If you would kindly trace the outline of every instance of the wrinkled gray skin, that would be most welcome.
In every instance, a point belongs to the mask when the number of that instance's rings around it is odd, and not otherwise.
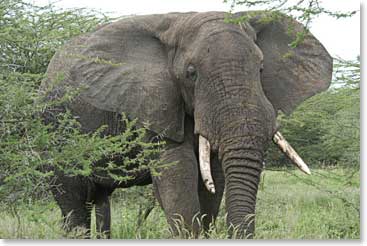
[[[325,49],[311,34],[307,34],[304,42],[292,50],[288,44],[294,40],[296,32],[303,30],[303,26],[292,19],[282,16],[271,22],[258,22],[265,13],[257,12],[243,25],[224,23],[225,13],[219,12],[202,13],[176,13],[131,17],[100,27],[96,31],[74,39],[55,55],[48,68],[48,78],[42,86],[47,87],[60,73],[64,76],[61,85],[82,86],[87,87],[70,107],[73,113],[78,116],[84,130],[89,133],[104,124],[109,124],[108,134],[118,134],[124,129],[118,123],[119,113],[124,112],[131,118],[138,118],[140,123],[149,122],[152,136],[159,134],[164,136],[168,145],[160,158],[164,161],[179,161],[177,165],[163,171],[160,177],[150,177],[149,173],[136,175],[136,180],[118,186],[123,187],[153,183],[155,195],[166,215],[168,221],[171,226],[176,213],[182,215],[189,229],[197,233],[199,225],[190,223],[196,214],[206,214],[203,225],[205,229],[216,218],[224,189],[228,228],[238,227],[239,231],[235,237],[253,237],[256,198],[265,150],[276,130],[276,116],[279,109],[288,114],[305,99],[327,88],[331,80],[332,59]],[[55,196],[64,216],[73,211],[70,220],[71,227],[80,226],[89,227],[90,211],[86,203],[95,203],[97,210],[97,226],[103,231],[110,231],[110,211],[108,197],[117,186],[113,180],[95,178],[68,178],[59,174],[56,181],[61,192],[54,189]],[[211,167],[217,193],[212,195],[205,188],[201,180],[198,165],[198,134],[207,138],[211,145]],[[249,15],[249,11],[236,14],[236,16]]]

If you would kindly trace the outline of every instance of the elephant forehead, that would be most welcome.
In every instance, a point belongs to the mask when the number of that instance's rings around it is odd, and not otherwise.
[[[214,23],[214,24],[219,22],[224,23],[225,16],[224,12],[207,12],[203,13],[193,13],[189,15],[186,15],[181,18],[174,24],[174,28],[171,28],[168,32],[163,34],[164,39],[171,39],[175,40],[177,46],[183,46],[186,44],[190,45],[190,42],[202,35],[203,25],[210,23]]]
[[[196,13],[186,17],[183,21],[183,28],[191,29],[197,27],[201,27],[203,24],[214,21],[223,21],[225,18],[225,14],[224,12],[220,12],[212,11],[213,12]]]

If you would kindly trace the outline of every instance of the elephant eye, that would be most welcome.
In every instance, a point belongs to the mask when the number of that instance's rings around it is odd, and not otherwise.
[[[187,68],[186,74],[186,78],[191,79],[189,80],[195,81],[197,78],[198,77],[197,72],[194,66],[193,65],[189,65]]]
[[[261,62],[260,67],[260,73],[262,73],[264,68],[263,62]]]

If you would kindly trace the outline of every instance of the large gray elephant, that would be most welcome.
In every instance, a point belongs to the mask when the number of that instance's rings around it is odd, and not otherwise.
[[[215,220],[224,192],[229,234],[237,229],[236,238],[252,237],[254,230],[254,218],[257,192],[264,156],[268,143],[272,140],[280,144],[285,152],[300,166],[304,164],[279,133],[276,124],[278,109],[289,115],[302,101],[328,88],[331,80],[332,70],[332,59],[326,50],[312,34],[306,33],[303,41],[294,48],[289,45],[304,28],[299,22],[280,14],[275,18],[263,20],[270,12],[237,12],[234,17],[247,16],[247,22],[240,24],[232,24],[225,21],[227,14],[223,12],[194,13],[194,12],[129,17],[100,27],[95,31],[74,39],[62,48],[51,60],[43,87],[47,87],[62,72],[63,79],[60,85],[85,88],[69,107],[78,118],[84,131],[90,132],[107,123],[109,134],[118,134],[125,129],[119,125],[120,113],[125,112],[130,119],[138,118],[139,125],[149,122],[149,134],[163,136],[167,144],[160,158],[165,162],[178,161],[176,165],[162,171],[159,177],[151,176],[149,172],[137,174],[134,180],[118,184],[112,180],[100,180],[94,177],[67,177],[60,173],[56,175],[58,187],[54,194],[64,216],[72,212],[68,223],[72,226],[90,227],[90,209],[87,204],[94,203],[97,209],[97,226],[107,233],[110,229],[109,195],[116,188],[153,183],[155,195],[165,213],[173,232],[178,234],[173,223],[177,215],[181,215],[187,227],[196,234],[200,226],[191,220],[197,215],[205,215],[202,226],[206,229]]]

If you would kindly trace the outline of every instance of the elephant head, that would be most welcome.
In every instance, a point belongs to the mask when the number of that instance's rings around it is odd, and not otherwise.
[[[194,133],[199,136],[200,154],[200,162],[208,165],[210,152],[217,154],[225,174],[227,221],[228,225],[238,226],[240,231],[253,232],[253,222],[248,222],[245,218],[255,212],[256,196],[265,151],[270,140],[281,142],[285,152],[289,153],[289,147],[277,132],[276,116],[279,109],[288,114],[305,99],[327,88],[331,82],[332,59],[326,50],[315,37],[307,33],[303,41],[295,49],[289,46],[299,32],[305,30],[301,24],[286,16],[281,16],[266,22],[262,21],[262,17],[268,13],[237,13],[238,16],[249,16],[248,22],[240,24],[225,23],[226,14],[221,12],[210,12],[206,13],[172,13],[164,15],[139,16],[120,20],[100,28],[96,31],[72,42],[65,51],[70,58],[67,62],[50,64],[54,71],[69,69],[65,75],[66,81],[72,81],[88,86],[81,95],[85,101],[100,109],[117,112],[125,112],[131,118],[137,118],[141,125],[148,123],[150,130],[176,142],[183,142],[184,133],[184,119],[186,114],[194,119]],[[203,166],[203,175],[211,192],[215,192],[214,185],[210,183],[210,173],[204,172],[211,167]]]

